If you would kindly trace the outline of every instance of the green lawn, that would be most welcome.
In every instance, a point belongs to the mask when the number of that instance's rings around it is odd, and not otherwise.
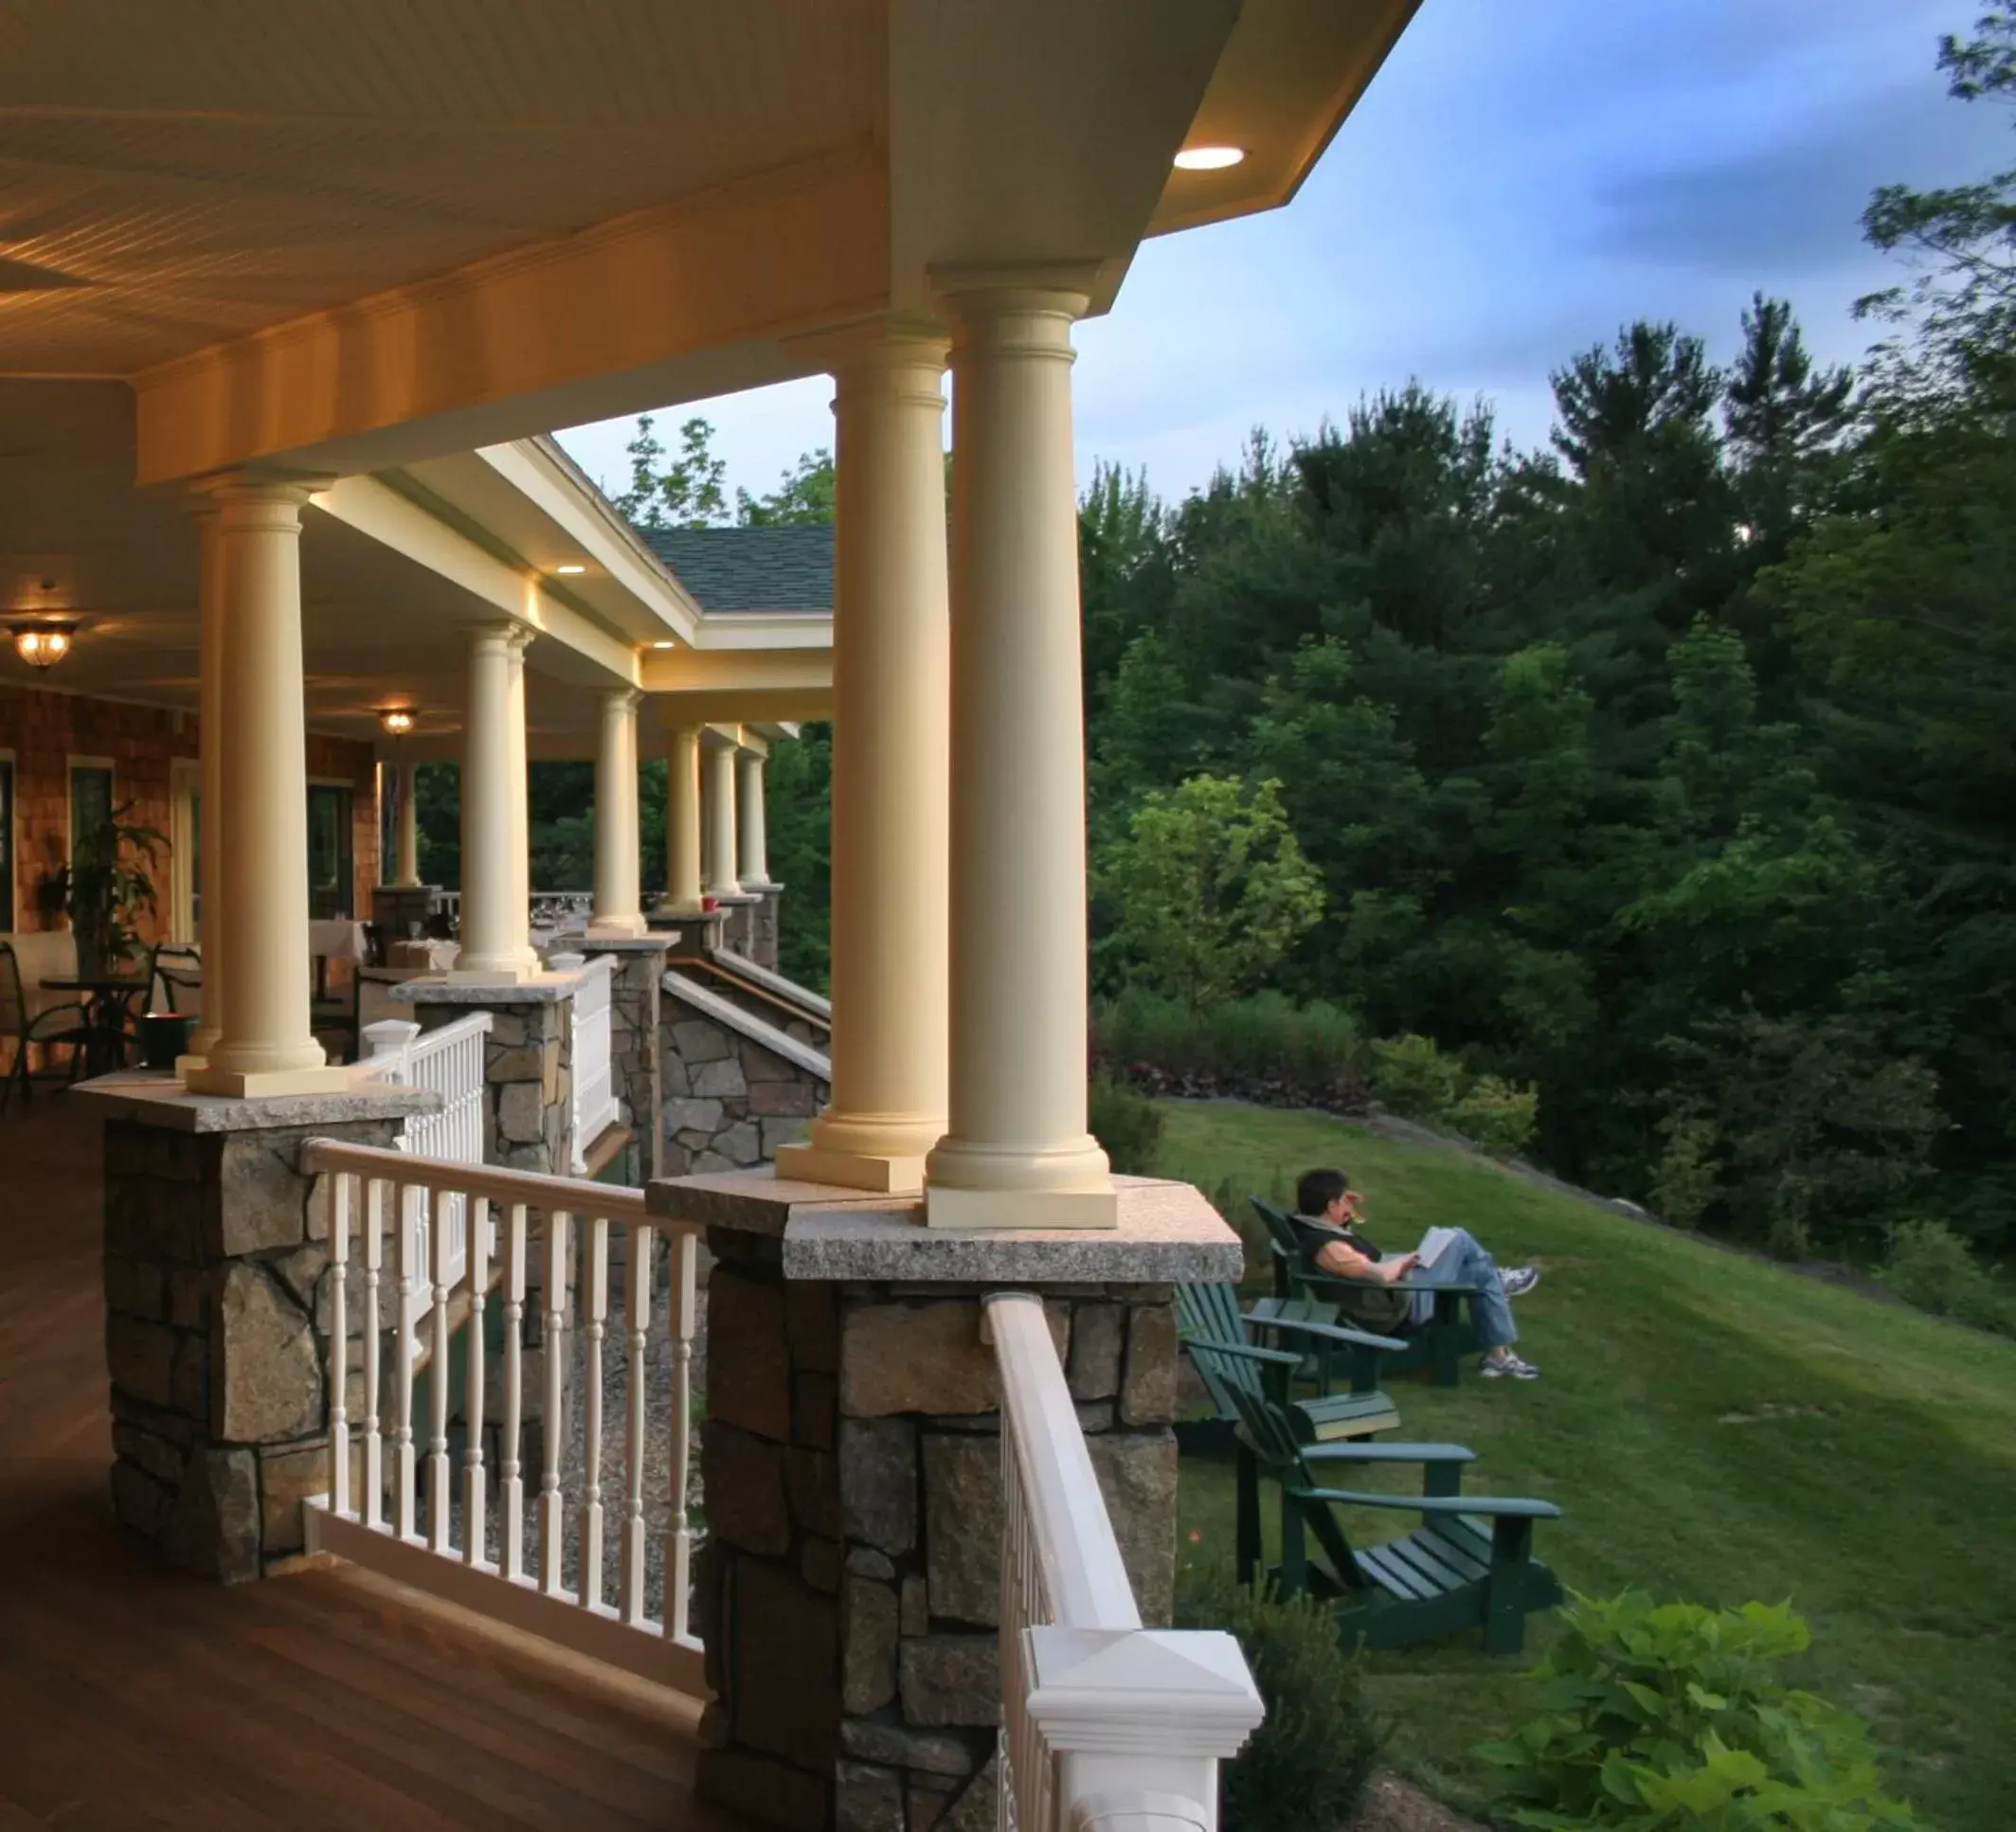
[[[1801,1681],[1863,1712],[1892,1752],[1891,1780],[1943,1832],[2004,1832],[2016,1811],[2016,1346],[1554,1195],[1460,1153],[1398,1145],[1330,1117],[1215,1103],[1169,1102],[1161,1170],[1214,1190],[1226,1176],[1260,1192],[1311,1164],[1338,1164],[1368,1196],[1367,1232],[1402,1248],[1431,1221],[1467,1225],[1506,1266],[1538,1259],[1547,1276],[1519,1306],[1522,1351],[1544,1371],[1539,1383],[1467,1381],[1454,1392],[1407,1378],[1394,1383],[1407,1436],[1465,1442],[1480,1452],[1473,1488],[1557,1500],[1565,1518],[1541,1527],[1539,1550],[1572,1588],[1603,1594],[1630,1586],[1722,1605],[1791,1597],[1815,1632]],[[1530,1709],[1520,1667],[1455,1644],[1373,1658],[1374,1698],[1395,1722],[1395,1763],[1457,1806],[1480,1806],[1489,1781],[1467,1751]],[[1197,1458],[1183,1466],[1184,1555],[1231,1557],[1231,1465]]]

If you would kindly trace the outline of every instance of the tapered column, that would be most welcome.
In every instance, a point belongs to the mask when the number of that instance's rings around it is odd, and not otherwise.
[[[698,727],[673,727],[669,734],[667,790],[667,892],[660,913],[691,916],[699,913],[702,904],[700,749],[702,738]]]
[[[638,790],[637,709],[642,695],[625,688],[602,694],[595,791],[594,902],[589,933],[608,936],[643,934],[645,925],[640,907],[639,817]]]
[[[736,858],[737,819],[736,815],[735,745],[726,742],[703,744],[703,791],[706,803],[705,831],[706,848],[705,893],[717,898],[736,898],[742,895]]]
[[[737,778],[736,810],[738,822],[737,880],[744,889],[758,889],[770,884],[766,853],[765,754],[746,745],[736,755]]]
[[[946,1098],[948,625],[943,440],[945,340],[928,332],[878,332],[837,356],[837,565],[835,597],[831,964],[831,1102],[811,1126],[809,1145],[778,1154],[781,1173],[880,1191],[918,1191],[927,1153],[945,1128]]]
[[[222,723],[224,596],[223,544],[218,530],[220,505],[207,496],[195,511],[200,545],[199,601],[199,789],[197,881],[199,891],[199,943],[201,954],[201,1017],[180,1067],[182,1072],[204,1061],[222,1033],[224,945],[218,909],[221,872]]]
[[[1088,1131],[1086,843],[1080,612],[1071,400],[1071,324],[1087,300],[1071,290],[992,287],[946,296],[954,325],[952,566],[951,959],[949,1131],[929,1157],[927,1217],[933,1227],[1113,1227],[1118,1215],[1106,1156]]]
[[[529,901],[518,842],[526,830],[522,678],[518,659],[525,638],[516,625],[501,624],[479,628],[472,634],[461,779],[461,847],[460,950],[451,978],[467,982],[515,982],[536,969],[537,960],[529,941]]]
[[[513,893],[518,927],[513,932],[530,950],[530,921],[531,900],[529,774],[524,655],[531,640],[531,632],[520,629],[510,648],[506,732],[511,745],[509,803],[512,824],[509,856],[513,876]],[[533,952],[532,964],[536,969],[538,960]]]
[[[299,516],[309,493],[298,483],[240,477],[216,491],[222,617],[217,638],[218,782],[215,801],[202,816],[216,830],[218,876],[205,890],[205,920],[221,943],[221,960],[206,962],[205,980],[218,979],[220,1035],[185,1081],[197,1091],[244,1096],[305,1092],[348,1086],[349,1071],[330,1066],[311,1029],[305,734],[299,566]]]
[[[419,888],[417,801],[417,766],[409,762],[387,766],[395,783],[395,835],[396,859],[392,889]]]

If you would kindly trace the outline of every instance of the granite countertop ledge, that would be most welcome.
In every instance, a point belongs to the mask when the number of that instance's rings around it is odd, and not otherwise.
[[[517,982],[460,983],[429,975],[398,982],[387,987],[387,997],[399,1003],[476,1007],[552,1003],[574,996],[584,976],[581,971],[544,972]]]
[[[1138,1283],[1180,1284],[1236,1282],[1244,1272],[1244,1245],[1195,1187],[1170,1180],[1115,1176],[1121,1225],[1115,1230],[933,1230],[922,1225],[922,1200],[784,1180],[760,1171],[661,1180],[651,1185],[648,1201],[655,1212],[737,1230],[782,1238],[782,1268],[786,1279],[844,1282],[1044,1284]]]
[[[392,1087],[365,1076],[351,1089],[252,1099],[188,1093],[171,1074],[122,1071],[75,1085],[67,1094],[99,1102],[107,1119],[137,1119],[167,1128],[202,1134],[315,1126],[348,1122],[406,1118],[441,1111],[443,1096],[432,1090]]]

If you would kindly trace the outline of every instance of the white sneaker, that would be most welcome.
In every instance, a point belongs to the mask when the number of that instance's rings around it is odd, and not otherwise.
[[[1481,1361],[1479,1373],[1485,1378],[1513,1378],[1521,1380],[1532,1380],[1539,1378],[1539,1370],[1507,1349],[1500,1353],[1488,1354]]]
[[[1503,1272],[1501,1276],[1505,1295],[1508,1299],[1520,1297],[1533,1290],[1540,1281],[1541,1271],[1538,1266],[1528,1266]]]

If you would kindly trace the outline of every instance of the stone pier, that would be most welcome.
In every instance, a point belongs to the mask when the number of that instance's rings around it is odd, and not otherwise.
[[[1177,1358],[1173,1284],[1237,1277],[1240,1246],[1197,1193],[1180,1184],[1122,1179],[1122,1228],[1114,1233],[953,1235],[923,1230],[920,1203],[755,1176],[693,1176],[653,1185],[654,1209],[705,1223],[716,1264],[708,1293],[709,1379],[701,1454],[710,1536],[695,1597],[714,1701],[704,1722],[698,1792],[735,1812],[795,1832],[992,1832],[998,1813],[999,1569],[1002,1525],[1000,1390],[993,1353],[981,1339],[981,1299],[990,1291],[1029,1288],[1041,1296],[1145,1622],[1167,1622],[1174,1572]]]

